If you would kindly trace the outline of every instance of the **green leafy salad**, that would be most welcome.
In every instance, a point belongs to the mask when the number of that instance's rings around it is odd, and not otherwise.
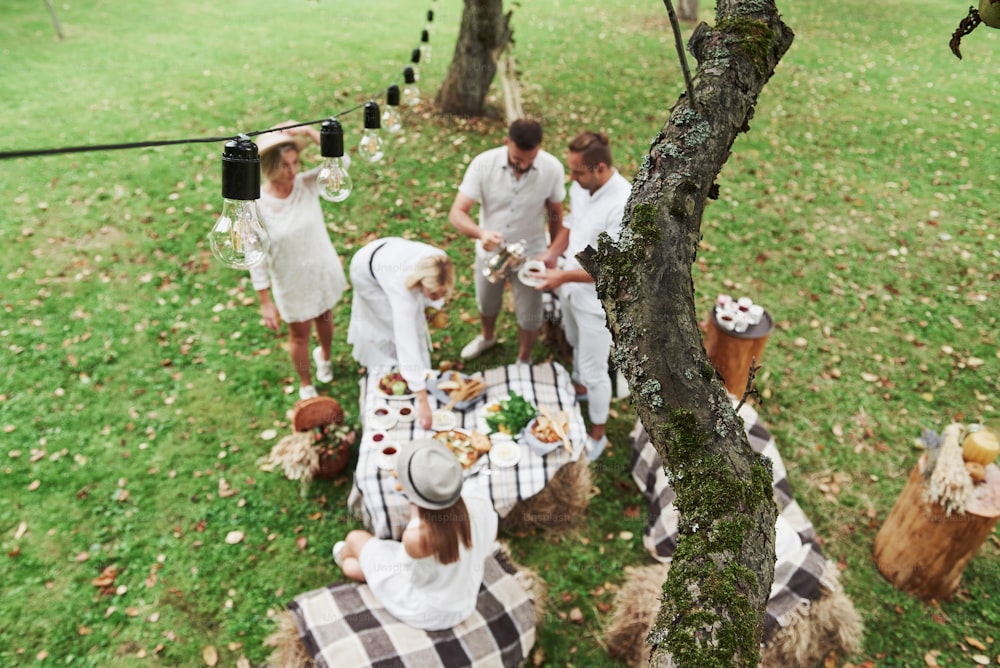
[[[516,437],[537,414],[536,408],[530,403],[517,393],[511,392],[509,397],[487,405],[486,410],[487,414],[485,420],[490,429],[489,433],[502,432]]]

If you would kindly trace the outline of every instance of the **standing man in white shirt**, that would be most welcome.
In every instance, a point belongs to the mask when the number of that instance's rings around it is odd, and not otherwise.
[[[532,348],[543,321],[542,294],[521,282],[516,271],[509,272],[507,279],[492,283],[484,277],[483,270],[489,257],[503,244],[525,241],[525,257],[542,259],[548,268],[554,267],[560,253],[550,249],[548,239],[555,239],[562,227],[562,202],[565,196],[565,172],[558,159],[541,149],[542,127],[536,120],[520,119],[511,124],[502,146],[479,154],[469,165],[449,214],[449,221],[464,235],[476,240],[475,280],[477,304],[480,313],[481,333],[462,349],[461,358],[467,360],[475,358],[496,344],[495,327],[502,304],[505,282],[510,282],[514,299],[519,335],[518,362],[530,363]],[[471,209],[479,204],[478,222],[471,217]]]
[[[569,144],[567,159],[572,184],[570,188],[570,211],[559,234],[555,236],[551,250],[565,255],[561,268],[548,270],[537,290],[558,290],[565,334],[573,350],[573,377],[577,385],[578,399],[588,401],[589,425],[589,455],[591,460],[597,460],[607,443],[605,428],[609,413],[612,391],[608,360],[612,343],[612,336],[606,325],[606,314],[598,298],[593,278],[581,266],[575,256],[589,246],[597,248],[599,235],[606,232],[613,240],[618,241],[625,208],[632,186],[612,165],[612,156],[608,138],[605,134],[586,131],[578,134]]]

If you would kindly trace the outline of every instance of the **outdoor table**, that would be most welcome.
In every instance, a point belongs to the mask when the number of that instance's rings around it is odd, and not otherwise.
[[[541,457],[519,439],[520,459],[516,465],[505,467],[493,465],[485,454],[466,473],[466,484],[486,487],[499,517],[504,518],[520,503],[541,492],[563,466],[579,460],[588,434],[579,406],[575,402],[575,389],[567,370],[555,361],[536,365],[512,364],[483,371],[483,378],[487,386],[483,397],[462,411],[454,410],[458,422],[453,428],[471,431],[482,425],[486,405],[516,392],[537,407],[545,407],[554,412],[565,411],[569,418],[568,434],[573,448],[571,453],[561,446]],[[377,461],[385,441],[403,443],[419,438],[431,438],[436,431],[422,429],[414,422],[397,421],[393,427],[383,430],[371,426],[373,412],[378,406],[397,411],[401,407],[411,407],[415,415],[415,398],[389,398],[377,390],[379,377],[370,375],[361,379],[360,403],[362,426],[362,435],[353,486],[348,499],[349,507],[376,537],[400,539],[408,519],[408,500],[397,488],[398,481],[391,470],[379,469]],[[387,435],[382,444],[375,444],[371,437],[380,430]],[[432,411],[443,406],[433,394],[428,392]]]

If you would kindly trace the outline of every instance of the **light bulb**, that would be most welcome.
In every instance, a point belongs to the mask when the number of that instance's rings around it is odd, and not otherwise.
[[[402,128],[402,118],[399,110],[400,98],[400,90],[397,84],[392,84],[387,91],[387,106],[381,117],[381,122],[385,130],[393,134],[398,133]]]
[[[403,102],[409,106],[415,106],[420,103],[420,92],[415,83],[415,75],[411,67],[404,68],[404,86],[402,90],[402,96]]]
[[[258,216],[256,200],[236,200],[225,198],[222,212],[210,234],[210,242],[213,254],[225,265],[234,269],[248,269],[262,262],[266,257],[269,246],[269,238]]]
[[[429,63],[431,59],[431,47],[429,41],[429,30],[425,29],[421,31],[421,44],[420,48],[422,61],[425,63]]]
[[[417,48],[412,50],[411,55],[411,63],[410,68],[412,69],[414,76],[414,81],[419,81],[419,65],[421,58],[421,48]]]
[[[369,101],[364,106],[364,131],[359,144],[359,154],[365,160],[371,163],[379,162],[384,155],[384,143],[380,135],[380,112],[377,102]]]
[[[328,201],[337,202],[345,201],[352,191],[352,181],[348,172],[344,157],[343,134],[343,128],[337,119],[332,118],[322,123],[321,130],[321,153],[324,159],[317,177],[320,195]]]
[[[263,261],[266,257],[270,243],[268,235],[259,218],[256,201],[260,196],[260,166],[257,146],[245,135],[240,135],[237,139],[227,142],[223,151],[222,192],[224,202],[221,214],[209,234],[210,245],[214,256],[228,267],[236,269],[247,269]]]

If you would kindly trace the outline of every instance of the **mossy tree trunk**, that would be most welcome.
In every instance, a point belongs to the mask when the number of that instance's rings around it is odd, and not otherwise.
[[[502,0],[465,0],[461,27],[452,60],[447,74],[437,94],[435,102],[437,111],[441,113],[471,116],[482,114],[486,96],[497,70],[497,57],[510,41],[509,15],[503,15]]]
[[[636,408],[675,488],[680,516],[679,539],[657,619],[648,639],[653,644],[652,665],[706,668],[710,666],[757,666],[765,608],[773,578],[776,508],[773,502],[769,461],[752,453],[743,428],[705,352],[695,310],[692,272],[706,199],[717,195],[716,179],[739,132],[748,131],[757,97],[793,40],[793,32],[782,22],[773,0],[718,0],[715,26],[698,25],[687,46],[697,61],[693,105],[685,93],[674,105],[635,178],[617,244],[605,237],[581,259],[595,278],[615,342],[615,363],[627,376]]]

